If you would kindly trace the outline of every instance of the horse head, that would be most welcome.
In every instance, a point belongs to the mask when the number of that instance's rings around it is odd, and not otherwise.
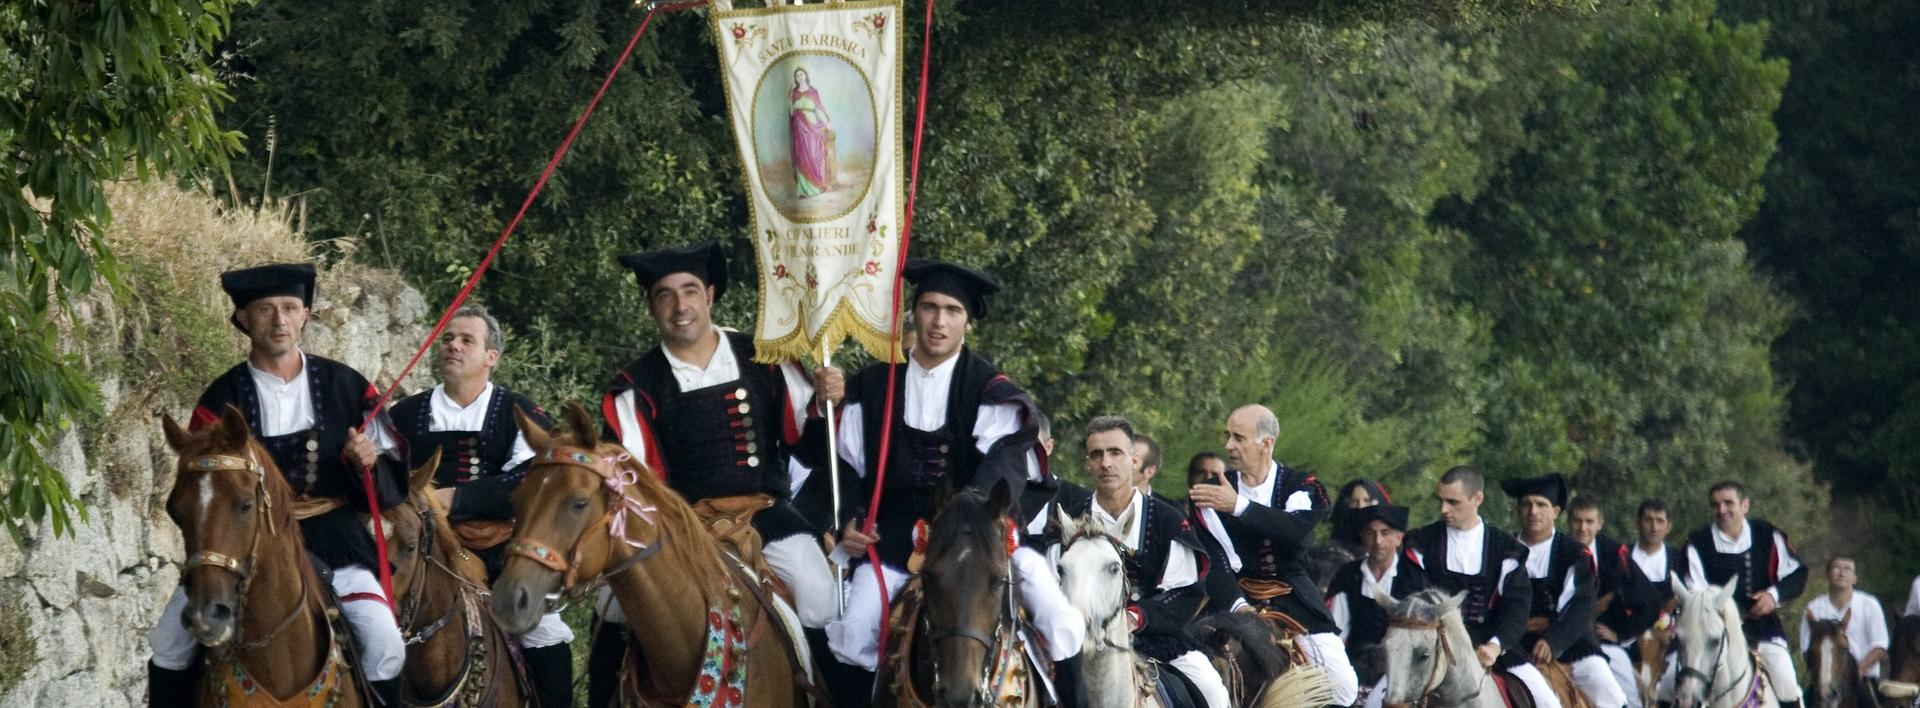
[[[1130,591],[1118,540],[1110,536],[1102,525],[1094,521],[1091,513],[1076,520],[1056,506],[1054,523],[1058,526],[1061,550],[1058,562],[1062,591],[1072,605],[1086,614],[1088,621],[1088,638],[1103,648],[1131,650],[1131,627],[1125,612]],[[1125,525],[1132,510],[1131,506],[1119,521]]]
[[[1394,601],[1389,590],[1368,578],[1374,599],[1388,615],[1388,628],[1382,642],[1386,658],[1387,704],[1421,704],[1447,680],[1455,654],[1470,655],[1475,649],[1471,646],[1453,646],[1448,637],[1448,628],[1461,626],[1459,609],[1465,598],[1464,593],[1451,595],[1434,588],[1419,591],[1402,600]]]
[[[1814,706],[1835,707],[1849,704],[1856,684],[1854,678],[1857,672],[1857,664],[1851,653],[1846,632],[1851,619],[1851,608],[1840,619],[1830,620],[1808,618],[1808,648],[1804,657],[1808,673],[1808,682],[1813,689],[1810,697]]]
[[[1724,690],[1719,684],[1737,680],[1741,672],[1730,667],[1746,662],[1744,636],[1740,634],[1740,621],[1734,600],[1735,584],[1731,582],[1723,586],[1711,586],[1695,591],[1677,578],[1672,578],[1676,602],[1677,675],[1674,690],[1675,708],[1692,708],[1709,703],[1711,692]],[[1729,656],[1729,646],[1738,648],[1739,656]]]
[[[931,522],[920,576],[925,595],[922,619],[933,656],[935,703],[940,706],[985,706],[993,704],[991,673],[995,668],[997,654],[1013,632],[1011,558],[1017,538],[1017,525],[1011,515],[1012,495],[1004,479],[984,495],[975,490],[959,492]]]
[[[291,492],[270,456],[254,441],[243,413],[229,404],[218,419],[195,433],[183,429],[168,415],[162,415],[167,444],[179,456],[175,483],[167,499],[167,512],[180,529],[187,556],[182,582],[188,600],[183,616],[193,636],[207,648],[223,648],[237,636],[248,588],[262,561],[261,553],[279,546],[303,549],[291,510]]]

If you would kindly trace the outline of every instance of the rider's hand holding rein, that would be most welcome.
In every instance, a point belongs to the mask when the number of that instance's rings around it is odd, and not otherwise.
[[[1778,605],[1772,593],[1766,590],[1762,590],[1751,595],[1754,601],[1748,613],[1750,617],[1757,618],[1765,616],[1772,613],[1777,609]]]
[[[1478,646],[1475,651],[1482,668],[1491,668],[1501,653],[1500,647],[1496,644],[1490,642]]]
[[[358,470],[367,470],[374,467],[377,455],[375,448],[371,439],[362,434],[356,427],[349,430],[343,450],[343,457]]]

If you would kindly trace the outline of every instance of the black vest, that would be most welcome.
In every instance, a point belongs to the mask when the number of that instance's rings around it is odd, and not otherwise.
[[[1310,575],[1307,554],[1313,540],[1312,526],[1294,539],[1268,535],[1247,519],[1234,516],[1229,510],[1218,514],[1242,565],[1237,574],[1243,580],[1277,580],[1291,585],[1291,592],[1265,603],[1299,621],[1310,633],[1324,633],[1336,631],[1320,590]],[[1247,514],[1265,513],[1284,514],[1287,500],[1296,493],[1305,492],[1311,500],[1310,510],[1292,513],[1311,525],[1324,520],[1331,510],[1323,485],[1312,474],[1277,464],[1269,499],[1251,499]],[[1229,469],[1227,476],[1228,489],[1237,489],[1241,471]],[[1251,508],[1262,504],[1268,508],[1260,512]]]
[[[1785,637],[1784,627],[1777,612],[1757,618],[1748,617],[1747,613],[1753,604],[1752,594],[1776,585],[1782,586],[1778,602],[1782,607],[1798,596],[1804,585],[1806,570],[1804,564],[1788,577],[1783,577],[1778,573],[1779,559],[1775,551],[1774,536],[1776,529],[1770,523],[1757,519],[1748,519],[1750,544],[1748,549],[1741,553],[1721,553],[1715,550],[1712,526],[1702,527],[1688,536],[1688,545],[1701,559],[1706,583],[1717,586],[1725,584],[1731,580],[1735,582],[1734,600],[1743,618],[1743,627],[1752,642]]]
[[[1554,650],[1555,657],[1565,663],[1600,654],[1597,642],[1591,637],[1594,620],[1595,587],[1593,574],[1594,562],[1584,546],[1566,535],[1557,532],[1550,543],[1547,575],[1543,577],[1534,577],[1529,573],[1532,590],[1529,616],[1548,620],[1547,629],[1541,632],[1529,632],[1522,641],[1523,647],[1530,647],[1534,640],[1544,638]],[[1574,594],[1563,609],[1559,603],[1570,576],[1574,584]]]
[[[1650,617],[1657,615],[1659,604],[1653,604],[1658,596],[1651,583],[1640,572],[1630,555],[1631,547],[1603,535],[1595,538],[1594,555],[1598,571],[1597,582],[1598,602],[1606,603],[1606,608],[1598,612],[1597,622],[1610,628],[1622,643],[1630,642],[1653,621]],[[1673,556],[1669,552],[1669,563]]]
[[[1376,600],[1364,594],[1366,557],[1342,565],[1333,574],[1329,589],[1329,598],[1345,595],[1349,618],[1349,625],[1346,642],[1349,647],[1358,648],[1379,644],[1384,638],[1388,621],[1385,611]],[[1398,558],[1395,576],[1387,590],[1394,599],[1402,599],[1427,587],[1425,575],[1417,565],[1404,558]]]
[[[377,554],[371,537],[357,517],[369,507],[361,477],[343,457],[348,431],[359,427],[378,399],[378,392],[356,370],[335,361],[308,353],[304,364],[313,408],[313,428],[270,437],[262,436],[260,396],[244,361],[213,381],[197,402],[192,423],[195,428],[218,420],[226,405],[234,405],[244,414],[253,435],[266,449],[298,498],[343,498],[348,506],[300,522],[308,551],[330,567],[360,565],[376,571]],[[404,498],[404,472],[397,463],[383,459],[374,471],[375,490],[379,507],[387,510]]]
[[[434,476],[436,487],[460,489],[456,497],[456,508],[450,511],[450,518],[456,521],[472,518],[507,519],[513,516],[508,494],[525,473],[525,462],[509,470],[507,466],[520,433],[513,414],[515,408],[522,410],[544,428],[551,429],[554,424],[544,411],[527,397],[495,383],[487,402],[481,430],[432,430],[432,389],[405,398],[389,410],[398,431],[407,442],[408,468],[415,468],[426,464],[438,450],[442,455]]]
[[[1494,637],[1500,637],[1504,648],[1511,653],[1519,642],[1531,604],[1531,583],[1525,579],[1526,548],[1510,535],[1483,522],[1483,544],[1480,569],[1477,573],[1469,574],[1449,570],[1446,563],[1448,543],[1445,522],[1438,522],[1408,533],[1405,547],[1421,555],[1424,574],[1429,585],[1446,592],[1467,594],[1460,608],[1467,629],[1476,645],[1485,643]],[[1517,576],[1517,585],[1527,588],[1526,593],[1511,597],[1503,595],[1503,584],[1508,580],[1500,572],[1508,559],[1522,566],[1511,574]]]

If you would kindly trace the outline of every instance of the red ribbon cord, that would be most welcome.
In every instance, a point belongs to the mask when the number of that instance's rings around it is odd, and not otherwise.
[[[571,146],[646,32],[654,15],[659,12],[674,12],[706,4],[706,0],[689,0],[650,8],[640,24],[563,141],[556,150],[515,214],[491,246],[472,274],[443,313],[432,330],[390,386],[383,390],[376,404],[359,427],[362,432],[371,426],[399,386],[446,327],[454,313],[464,303],[493,262],[508,239],[515,231]],[[383,590],[392,598],[391,577],[383,527],[371,470],[362,470],[362,480],[373,517],[374,535],[379,565],[378,574]]]

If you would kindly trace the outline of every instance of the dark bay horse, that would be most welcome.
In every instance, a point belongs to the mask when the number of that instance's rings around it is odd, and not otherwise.
[[[433,492],[433,476],[439,465],[439,452],[411,474],[407,499],[385,514],[393,576],[392,580],[399,626],[408,643],[405,671],[407,703],[418,706],[452,705],[514,708],[528,703],[512,658],[511,638],[497,628],[486,608],[486,570],[478,557],[463,548]]]
[[[1808,636],[1808,648],[1803,657],[1807,670],[1805,694],[1809,705],[1821,708],[1854,708],[1860,703],[1857,661],[1853,657],[1846,632],[1851,620],[1850,608],[1840,619],[1831,620],[1807,618]]]
[[[772,624],[783,620],[756,583],[731,567],[691,506],[617,443],[600,439],[600,427],[581,404],[571,402],[565,409],[566,434],[553,435],[517,410],[516,422],[535,454],[527,476],[513,495],[518,525],[502,573],[493,586],[492,614],[503,629],[516,634],[531,629],[557,598],[583,596],[603,584],[610,586],[636,636],[646,639],[632,644],[622,692],[649,705],[803,706],[807,695],[795,687],[804,669],[787,634]]]
[[[219,420],[196,432],[185,431],[169,416],[162,416],[167,445],[179,456],[175,482],[167,501],[168,514],[180,528],[188,556],[181,575],[187,601],[183,618],[205,650],[206,669],[199,694],[200,705],[279,704],[312,696],[334,706],[363,706],[356,667],[344,657],[344,637],[327,621],[325,589],[310,565],[294,511],[292,493],[268,452],[253,438],[241,411],[228,405]]]
[[[1011,515],[1012,495],[1002,480],[987,495],[973,489],[957,493],[929,524],[924,555],[919,568],[892,603],[887,631],[889,655],[881,658],[875,686],[875,706],[939,706],[943,708],[983,708],[989,706],[1039,706],[1041,688],[1020,632],[1011,557],[1017,541],[1017,523]]]

